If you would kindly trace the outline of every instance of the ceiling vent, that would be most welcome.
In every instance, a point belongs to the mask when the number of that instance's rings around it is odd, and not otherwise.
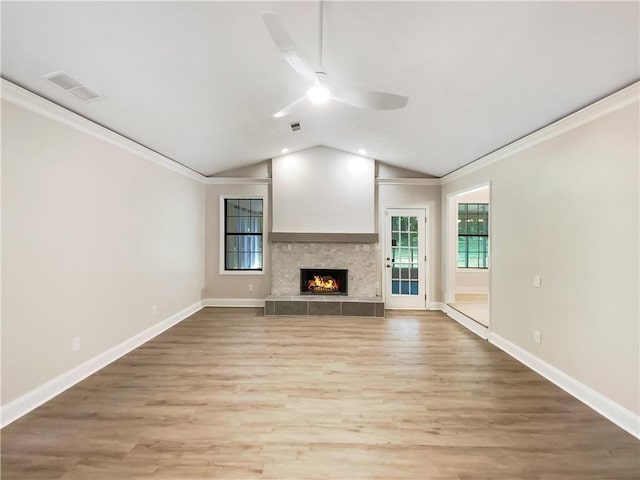
[[[87,102],[104,98],[104,96],[85,86],[65,73],[64,71],[58,71],[44,75],[40,77],[52,83],[83,102]]]
[[[300,124],[300,122],[293,122],[289,124],[292,131],[293,132],[299,131],[301,129]]]

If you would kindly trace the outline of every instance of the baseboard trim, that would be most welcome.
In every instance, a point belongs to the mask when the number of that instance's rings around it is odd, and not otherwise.
[[[489,329],[473,320],[456,310],[445,304],[444,303],[442,311],[451,318],[477,335],[486,340],[488,339],[489,333]]]
[[[203,307],[265,307],[265,299],[253,298],[209,298],[201,300]]]
[[[488,340],[493,344],[517,360],[538,373],[597,412],[635,437],[640,439],[640,417],[627,409],[570,376],[524,349],[512,343],[499,335],[491,332]]]
[[[18,419],[86,378],[101,369],[170,328],[202,308],[202,302],[198,301],[190,306],[98,355],[92,358],[10,402],[0,408],[0,426],[4,427]]]
[[[445,304],[441,302],[428,302],[427,305],[427,309],[430,310],[437,310],[444,311],[444,308]]]

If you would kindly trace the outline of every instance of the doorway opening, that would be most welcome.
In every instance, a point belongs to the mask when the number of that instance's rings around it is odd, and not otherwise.
[[[446,301],[448,309],[458,313],[477,324],[477,329],[469,325],[474,330],[488,330],[490,323],[490,253],[491,217],[490,184],[484,184],[448,196],[448,250],[447,269],[448,273]]]

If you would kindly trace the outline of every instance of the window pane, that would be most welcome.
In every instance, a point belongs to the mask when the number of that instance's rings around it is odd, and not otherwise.
[[[458,218],[457,223],[458,221],[458,234],[466,234],[466,217],[464,218]]]
[[[228,217],[226,221],[226,232],[229,233],[238,233],[238,228],[237,221],[238,217]]]
[[[262,270],[262,239],[263,199],[225,199],[225,212],[226,216],[225,223],[225,269],[230,270]]]
[[[474,216],[470,216],[467,222],[467,233],[470,234],[474,234],[478,233],[478,225],[477,218],[474,214]]]
[[[418,247],[418,233],[416,232],[412,232],[410,235],[410,246],[413,247]]]
[[[401,233],[400,236],[401,242],[401,246],[408,246],[409,244],[409,234],[407,233]]]
[[[251,214],[255,216],[262,216],[263,212],[263,200],[261,199],[251,199],[250,202]]]
[[[227,252],[226,255],[226,269],[238,269],[238,257],[237,253],[231,253]]]
[[[402,231],[408,231],[408,218],[406,217],[400,217],[400,226]]]
[[[252,217],[251,220],[251,224],[250,229],[252,233],[262,233],[262,225],[263,227],[262,221],[262,217]]]
[[[237,217],[238,223],[238,233],[250,233],[251,231],[251,218],[246,216],[239,216],[241,217]]]
[[[392,216],[391,223],[392,221],[392,230],[394,231],[398,231],[399,229],[399,217],[395,216]]]
[[[231,216],[235,216],[239,215],[238,204],[238,200],[232,199],[227,199],[226,202],[226,211],[227,217]]]
[[[239,199],[238,201],[239,215],[243,215],[248,216],[250,211],[251,201],[250,199]]]
[[[410,283],[410,294],[413,295],[418,295],[418,283],[417,281],[413,281],[411,282]]]
[[[413,217],[410,217],[410,230],[413,232],[417,232],[418,230],[418,219],[419,218],[411,216]]]
[[[225,250],[228,252],[238,251],[238,236],[236,235],[227,235],[226,238],[226,246]]]
[[[401,294],[408,295],[409,293],[409,282],[407,281],[402,281],[401,284]]]
[[[399,294],[399,290],[400,284],[399,280],[393,280],[392,283],[392,294]]]
[[[399,242],[399,233],[394,231],[393,233],[392,231],[392,246],[398,246]]]

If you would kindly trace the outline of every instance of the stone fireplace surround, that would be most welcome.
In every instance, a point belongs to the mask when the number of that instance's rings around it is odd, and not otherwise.
[[[350,296],[376,297],[376,271],[375,267],[376,255],[375,245],[365,244],[339,243],[323,243],[299,242],[293,243],[273,242],[271,252],[271,293],[275,295],[298,295],[300,290],[300,268],[348,269],[349,273],[348,283]]]
[[[384,304],[381,298],[376,296],[376,253],[375,244],[363,243],[329,242],[286,242],[272,241],[271,256],[271,295],[265,301],[265,315],[327,315],[384,316]],[[300,268],[348,269],[348,296],[300,295]]]

